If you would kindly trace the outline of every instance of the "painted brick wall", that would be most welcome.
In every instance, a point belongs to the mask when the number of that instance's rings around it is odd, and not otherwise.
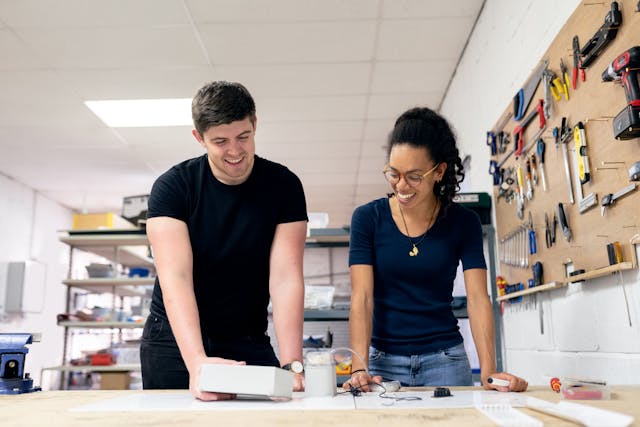
[[[532,384],[547,384],[549,376],[571,375],[602,378],[616,384],[640,384],[640,318],[638,311],[640,296],[640,274],[637,270],[598,279],[564,289],[538,295],[536,300],[506,308],[503,318],[506,369],[527,379]],[[456,130],[462,153],[472,155],[471,171],[467,178],[469,191],[493,192],[488,171],[489,152],[485,144],[485,132],[494,124],[511,101],[513,95],[530,73],[568,18],[581,3],[577,0],[563,1],[539,0],[521,1],[487,0],[441,109],[442,113],[449,118]],[[542,307],[543,334],[540,327],[540,307]]]
[[[39,385],[41,367],[60,365],[62,356],[63,328],[56,325],[56,314],[64,312],[65,302],[65,288],[60,282],[66,277],[68,254],[68,247],[57,240],[56,230],[69,228],[71,224],[71,211],[38,194],[31,189],[0,174],[0,261],[32,261],[44,265],[45,274],[43,283],[32,289],[24,289],[28,296],[29,312],[20,315],[12,314],[0,319],[0,332],[33,332],[42,334],[42,341],[30,345],[25,365],[26,371],[30,373],[35,383]],[[52,385],[57,389],[56,374],[48,373],[43,376],[42,386],[47,389]]]

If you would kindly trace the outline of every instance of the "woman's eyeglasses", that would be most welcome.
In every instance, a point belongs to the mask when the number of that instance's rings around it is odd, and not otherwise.
[[[390,184],[395,185],[399,182],[401,178],[404,178],[407,184],[412,187],[416,187],[420,185],[425,177],[434,172],[439,165],[439,162],[430,170],[423,174],[414,173],[414,172],[405,174],[397,171],[388,165],[384,167],[383,173],[386,179]]]

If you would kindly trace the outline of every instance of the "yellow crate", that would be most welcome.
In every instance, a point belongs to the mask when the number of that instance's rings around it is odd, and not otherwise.
[[[84,214],[79,214],[77,213],[73,215],[73,224],[72,229],[77,230],[111,229],[126,229],[135,228],[134,225],[120,216],[110,212],[106,213]]]

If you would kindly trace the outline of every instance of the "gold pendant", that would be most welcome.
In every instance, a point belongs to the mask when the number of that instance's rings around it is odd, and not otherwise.
[[[419,251],[415,244],[414,244],[412,249],[409,253],[409,255],[413,257],[418,255]]]

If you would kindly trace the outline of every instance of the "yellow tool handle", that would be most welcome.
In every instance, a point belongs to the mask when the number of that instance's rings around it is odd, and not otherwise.
[[[557,101],[560,100],[560,94],[564,92],[563,84],[562,83],[560,79],[556,77],[552,80],[552,84],[550,86],[551,92],[553,96]]]
[[[517,172],[517,177],[519,186],[522,188],[524,187],[524,182],[522,168],[519,166],[518,165]]]

